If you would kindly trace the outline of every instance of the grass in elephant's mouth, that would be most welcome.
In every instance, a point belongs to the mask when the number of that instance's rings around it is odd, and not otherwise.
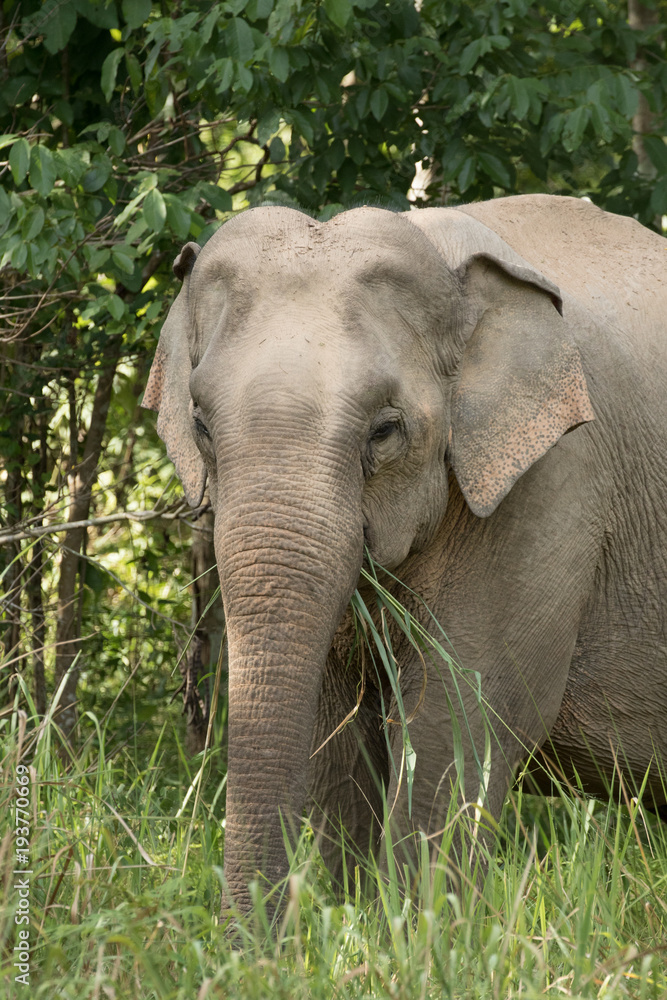
[[[484,806],[490,773],[491,744],[494,734],[491,716],[483,697],[480,674],[458,664],[446,634],[418,595],[404,588],[434,629],[428,630],[421,620],[408,610],[381,581],[379,574],[403,587],[396,577],[376,566],[367,551],[366,560],[369,569],[362,569],[362,579],[373,598],[370,610],[359,589],[354,593],[351,603],[357,629],[357,641],[365,650],[374,670],[381,695],[382,718],[390,767],[395,780],[396,790],[390,811],[394,808],[404,783],[409,815],[412,811],[412,792],[417,756],[410,740],[409,724],[424,699],[429,665],[444,687],[452,735],[454,766],[449,780],[456,791],[453,797],[474,807],[478,827],[484,816]],[[406,707],[401,686],[401,667],[393,646],[402,640],[417,652],[423,671],[421,689],[413,704]],[[466,687],[473,693],[476,708],[482,720],[484,735],[483,758],[473,737],[462,694]],[[401,737],[399,749],[391,736],[391,725],[400,726]],[[464,744],[468,737],[469,757],[467,799]],[[382,696],[388,681],[389,699]]]
[[[0,718],[3,799],[0,808],[3,903],[0,913],[4,991],[9,997],[141,1000],[200,998],[450,998],[470,1000],[564,996],[601,1000],[663,1000],[667,993],[667,829],[636,800],[620,807],[561,793],[550,799],[525,795],[520,787],[509,796],[482,884],[476,884],[463,859],[459,893],[452,893],[444,864],[431,865],[431,845],[421,840],[422,863],[416,874],[406,866],[388,825],[387,861],[381,870],[370,865],[348,881],[341,899],[334,894],[311,828],[305,824],[284,887],[286,905],[277,927],[271,928],[259,883],[254,886],[255,907],[233,936],[218,918],[224,829],[221,824],[224,777],[215,754],[188,760],[173,729],[165,725],[146,759],[127,747],[111,755],[112,723],[92,725],[94,736],[70,763],[58,750],[58,731],[48,720],[36,727],[12,710]],[[17,909],[14,801],[18,754],[29,765],[32,800],[30,825],[30,989],[21,993],[13,969]],[[376,659],[391,661],[389,620],[403,625],[427,656],[436,654],[405,609],[376,581],[381,606],[372,612],[359,598],[355,611],[366,624]],[[467,845],[474,820],[453,806],[441,834],[442,859],[455,833]],[[396,767],[406,783],[410,772],[409,743],[397,740]],[[410,706],[396,702],[396,728],[409,735]],[[484,780],[486,752],[469,781],[472,802]],[[199,797],[192,793],[200,767],[203,774]]]

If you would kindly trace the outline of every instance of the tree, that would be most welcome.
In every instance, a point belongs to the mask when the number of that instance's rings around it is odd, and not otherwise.
[[[630,25],[624,4],[560,1],[546,6],[521,0],[449,4],[427,0],[418,8],[409,0],[231,0],[217,3],[188,0],[7,0],[1,8],[0,113],[4,127],[0,153],[0,272],[4,286],[0,426],[5,507],[0,535],[5,598],[3,636],[7,676],[31,661],[33,696],[41,712],[46,704],[45,672],[61,690],[61,723],[67,732],[74,726],[78,672],[103,677],[105,646],[88,639],[103,587],[100,567],[110,558],[108,537],[86,522],[124,514],[137,488],[150,506],[166,483],[156,471],[157,447],[139,422],[138,404],[161,322],[174,291],[171,263],[179,244],[191,239],[203,242],[223,219],[248,205],[274,201],[297,205],[323,217],[368,199],[404,210],[418,164],[426,181],[410,198],[448,204],[529,190],[588,196],[601,206],[658,227],[667,209],[667,151],[664,140],[667,73],[660,17],[642,15]],[[114,536],[117,549],[141,548],[146,565],[166,542],[145,524],[133,538]],[[153,521],[181,553],[184,512],[160,508],[166,515]],[[29,532],[64,518],[70,523],[61,543]],[[143,607],[156,597],[138,572],[132,586]],[[112,489],[101,469],[106,454],[119,481]],[[151,462],[152,477],[140,472],[141,462]]]

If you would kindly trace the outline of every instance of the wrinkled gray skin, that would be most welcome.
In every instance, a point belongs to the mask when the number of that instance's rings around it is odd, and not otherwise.
[[[352,632],[345,611],[360,574],[364,549],[421,595],[439,619],[462,666],[480,673],[483,694],[498,718],[488,793],[490,812],[497,817],[516,765],[541,743],[569,774],[575,766],[590,793],[603,794],[617,759],[639,781],[651,764],[647,792],[658,806],[666,801],[657,761],[667,759],[667,251],[665,241],[628,219],[607,214],[580,200],[530,195],[452,209],[431,208],[400,215],[369,207],[346,212],[323,224],[295,211],[278,207],[250,210],[224,225],[201,251],[189,243],[174,265],[184,284],[165,325],[143,404],[160,411],[158,426],[193,505],[201,501],[206,473],[216,514],[216,550],[229,639],[229,758],[225,869],[231,892],[242,910],[249,905],[247,884],[259,867],[272,883],[287,872],[279,814],[297,816],[314,801],[366,849],[380,798],[360,745],[394,797],[376,687],[370,678],[358,717],[309,762],[309,756],[355,705],[359,675],[346,665]],[[411,820],[403,782],[394,815],[400,829],[437,830],[446,812],[453,758],[452,728],[442,679],[429,667],[424,698],[409,728],[416,759]],[[419,702],[424,670],[411,648],[398,642],[401,684],[408,711]],[[464,705],[479,754],[484,750],[483,724],[472,691],[462,683]],[[323,849],[331,870],[340,875],[340,858],[324,839]],[[391,735],[400,757],[400,726]]]

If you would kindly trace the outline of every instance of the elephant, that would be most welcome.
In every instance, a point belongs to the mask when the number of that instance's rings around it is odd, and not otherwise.
[[[452,801],[456,729],[466,768],[485,751],[486,718],[470,684],[454,699],[447,678],[403,636],[394,641],[415,768],[409,790],[389,765],[390,750],[400,752],[401,726],[385,728],[379,707],[386,680],[367,678],[362,700],[348,607],[368,560],[405,586],[411,612],[433,632],[437,620],[459,665],[479,678],[485,708],[498,721],[489,750],[485,808],[496,819],[518,767],[540,746],[591,795],[605,796],[619,772],[628,782],[646,779],[645,800],[659,810],[667,801],[667,354],[667,242],[634,220],[603,211],[587,200],[534,193],[453,207],[424,207],[401,213],[370,206],[348,209],[321,223],[300,210],[275,205],[248,209],[223,224],[203,247],[188,242],[173,263],[181,287],[163,326],[142,405],[158,411],[158,427],[191,505],[201,504],[207,482],[215,518],[215,549],[227,627],[229,656],[228,767],[224,870],[229,894],[242,913],[252,906],[248,885],[258,872],[273,885],[289,871],[283,830],[313,805],[331,822],[340,822],[360,850],[376,849],[373,815],[381,812],[383,795],[395,805],[392,821],[407,843],[440,830]],[[325,836],[321,848],[331,871],[341,873],[340,850]],[[339,727],[357,702],[355,720]]]

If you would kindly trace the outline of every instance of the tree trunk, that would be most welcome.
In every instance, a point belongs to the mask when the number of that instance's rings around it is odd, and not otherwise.
[[[29,566],[29,576],[27,586],[29,611],[31,618],[31,635],[33,678],[33,698],[38,716],[44,716],[46,709],[46,691],[44,661],[44,652],[46,639],[45,622],[42,589],[43,565],[43,541],[39,538],[33,548],[33,553]]]
[[[97,469],[111,396],[117,361],[113,358],[101,372],[98,378],[93,404],[90,424],[85,440],[82,459],[78,465],[74,441],[76,434],[75,427],[71,447],[73,452],[70,456],[68,522],[88,519],[92,490],[97,477]],[[80,553],[84,545],[85,528],[77,528],[67,533],[66,542],[62,549],[58,590],[56,646],[55,685],[56,691],[74,662],[79,646],[77,583],[80,566]],[[57,720],[64,733],[69,737],[76,723],[76,693],[79,669],[75,666],[69,674],[58,705]]]
[[[185,656],[181,661],[181,673],[183,677],[183,704],[187,719],[187,748],[191,755],[203,751],[208,727],[213,686],[225,625],[222,601],[219,594],[212,598],[219,587],[213,537],[214,516],[211,511],[205,511],[198,519],[193,530],[192,549],[192,623],[193,635]],[[226,664],[222,667],[226,674]]]
[[[124,451],[120,462],[114,471],[116,504],[119,510],[124,508],[128,494],[136,481],[136,474],[133,461],[133,454],[137,439],[137,428],[141,426],[144,414],[140,399],[145,389],[146,381],[146,358],[139,358],[137,365],[135,380],[131,390],[136,402],[128,432]]]
[[[632,120],[634,134],[633,141],[633,147],[638,159],[638,175],[647,180],[652,180],[656,174],[656,169],[646,151],[643,141],[643,136],[653,130],[653,115],[644,94],[640,94],[637,111]],[[637,0],[628,0],[628,22],[634,30],[645,31],[659,24],[659,10],[649,8]],[[637,57],[632,64],[631,68],[640,73],[644,73],[648,67],[641,47],[637,53]]]
[[[12,678],[19,668],[20,658],[22,580],[22,571],[21,542],[17,541],[5,547],[3,554],[4,569],[3,622],[3,666],[0,684],[1,702],[3,706],[9,703],[13,697],[15,688]],[[21,499],[23,479],[20,465],[15,460],[7,473],[5,491],[7,518],[7,524],[17,524],[21,521],[22,507]]]
[[[43,716],[46,711],[45,652],[46,634],[42,587],[43,573],[43,557],[44,541],[40,538],[34,543],[26,587],[31,621],[31,635],[33,678],[33,698],[38,716]],[[37,418],[40,446],[39,461],[33,469],[32,487],[33,495],[33,510],[36,515],[42,514],[44,504],[44,483],[48,466],[47,423],[45,416],[41,413]],[[37,520],[36,526],[42,525],[42,520]]]

